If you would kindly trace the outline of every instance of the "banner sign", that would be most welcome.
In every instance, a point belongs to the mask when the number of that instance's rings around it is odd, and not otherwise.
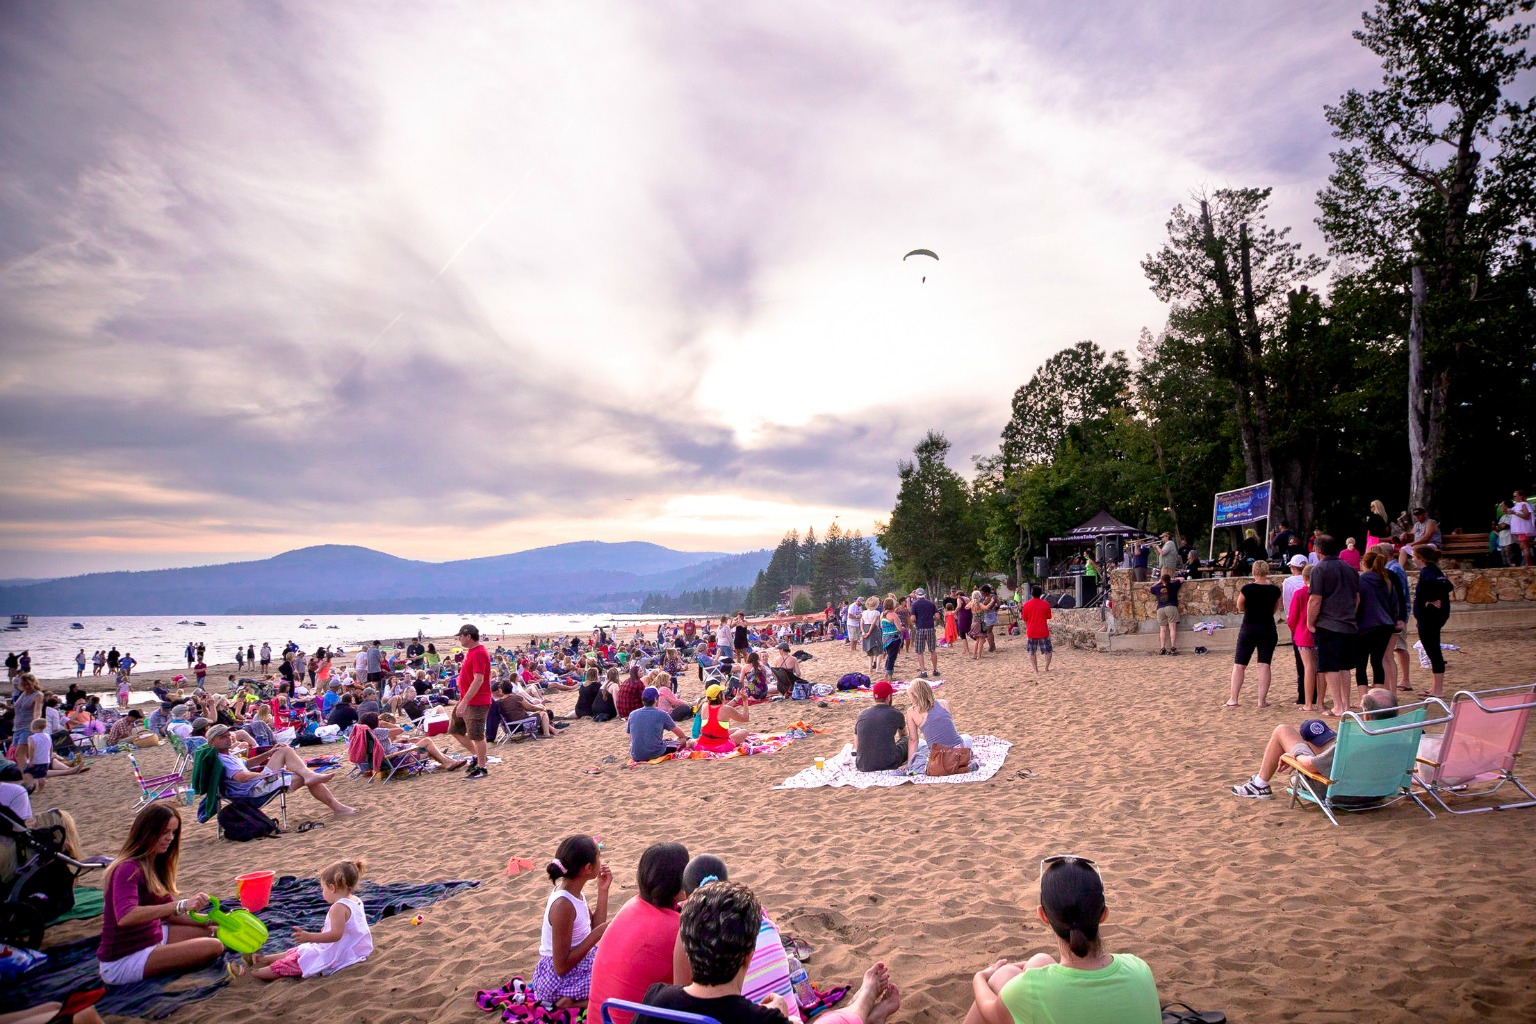
[[[1268,519],[1270,512],[1271,489],[1272,481],[1265,481],[1260,483],[1231,491],[1218,493],[1215,497],[1215,505],[1213,519],[1213,531],[1222,527],[1239,526]]]

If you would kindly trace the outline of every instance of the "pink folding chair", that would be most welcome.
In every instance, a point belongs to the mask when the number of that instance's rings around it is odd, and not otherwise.
[[[1536,707],[1536,683],[1477,692],[1459,691],[1452,699],[1452,719],[1441,736],[1422,739],[1414,782],[1450,813],[1463,814],[1536,806],[1536,796],[1515,777],[1514,768],[1531,710]],[[1529,799],[1523,801],[1456,810],[1447,804],[1444,797],[1484,797],[1493,793],[1506,783],[1514,785]]]

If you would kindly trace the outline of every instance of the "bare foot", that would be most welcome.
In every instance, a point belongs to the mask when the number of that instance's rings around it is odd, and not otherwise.
[[[899,1009],[901,1001],[899,988],[894,984],[888,984],[880,998],[871,1011],[869,1016],[864,1018],[866,1024],[885,1024],[889,1017]]]
[[[877,962],[867,969],[863,977],[863,982],[850,1003],[850,1010],[867,1024],[883,991],[889,983],[889,975],[886,966],[882,962]]]
[[[1227,708],[1236,708],[1240,706],[1238,703],[1232,702],[1227,702],[1222,705],[1222,707]]]
[[[1266,708],[1271,706],[1270,702],[1262,702],[1256,705],[1259,708]]]
[[[358,813],[358,809],[345,805],[341,805],[333,810],[333,815],[339,818],[354,815]]]

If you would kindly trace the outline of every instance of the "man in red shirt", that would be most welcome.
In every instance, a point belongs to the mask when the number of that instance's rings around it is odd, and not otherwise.
[[[457,681],[459,700],[451,714],[449,731],[470,754],[472,762],[466,775],[467,779],[479,779],[488,776],[486,745],[486,722],[492,699],[490,684],[490,657],[480,640],[478,627],[466,623],[457,634],[458,642],[466,648]]]
[[[1027,647],[1032,665],[1037,673],[1040,669],[1037,659],[1037,654],[1044,654],[1045,670],[1049,670],[1052,657],[1052,647],[1048,622],[1052,618],[1053,612],[1048,602],[1043,599],[1043,589],[1036,585],[1031,588],[1032,597],[1021,606],[1020,614],[1026,626]]]

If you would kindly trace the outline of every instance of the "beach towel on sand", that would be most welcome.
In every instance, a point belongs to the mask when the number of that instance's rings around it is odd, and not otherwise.
[[[960,775],[944,776],[910,775],[903,769],[880,772],[861,772],[857,770],[851,744],[845,746],[839,754],[825,761],[825,767],[819,770],[813,765],[786,780],[774,789],[853,788],[857,789],[888,788],[910,783],[919,785],[942,784],[950,785],[987,781],[1002,767],[1012,743],[992,736],[979,735],[973,737],[972,753],[978,764],[977,770]]]
[[[48,959],[16,984],[0,991],[0,1013],[52,1001],[61,1001],[72,992],[100,987],[96,954],[100,939],[96,936],[45,949]],[[187,1005],[205,999],[229,981],[222,960],[205,969],[170,976],[149,978],[134,984],[110,987],[96,1007],[99,1013],[158,1020]],[[322,929],[328,909],[315,879],[284,876],[275,881],[269,905],[258,914],[269,930],[269,939],[262,952],[275,953],[292,944],[292,928]],[[365,881],[359,890],[370,926],[399,913],[424,907],[480,884],[474,881],[452,881],[417,884],[374,884]],[[239,906],[233,895],[220,901],[227,907]]]
[[[658,758],[642,762],[631,761],[629,766],[633,768],[648,764],[653,765],[675,760],[721,760],[744,756],[775,753],[796,740],[812,734],[819,734],[824,732],[801,721],[793,724],[785,732],[769,734],[748,733],[745,752],[739,748],[731,751],[717,753],[698,749],[668,754]]]

